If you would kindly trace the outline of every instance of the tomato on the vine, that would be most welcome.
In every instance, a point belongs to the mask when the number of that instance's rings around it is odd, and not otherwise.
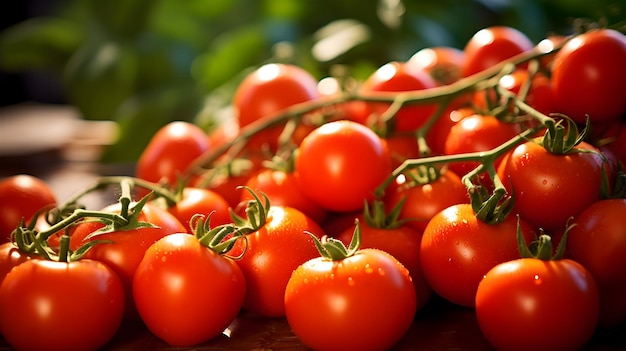
[[[12,231],[19,225],[20,221],[29,222],[38,211],[45,210],[55,205],[57,201],[54,193],[47,183],[37,177],[25,174],[19,174],[4,179],[0,181],[0,243],[8,242]]]
[[[212,226],[216,226],[229,223],[231,222],[228,202],[218,193],[210,189],[191,187],[185,187],[182,191],[181,198],[172,206],[167,210],[174,215],[186,228],[186,232],[190,233],[194,230],[190,225],[190,221],[194,215],[199,214],[207,216],[211,214],[210,221]]]
[[[427,73],[440,85],[445,85],[453,83],[462,78],[462,69],[465,59],[465,53],[461,50],[453,47],[441,46],[435,46],[422,49],[413,54],[406,63],[410,70],[423,71]]]

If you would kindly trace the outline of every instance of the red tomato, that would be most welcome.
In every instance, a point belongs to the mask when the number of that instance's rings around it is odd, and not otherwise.
[[[396,178],[395,188],[386,195],[385,201],[388,208],[392,208],[398,204],[402,199],[406,200],[400,212],[399,220],[408,220],[407,225],[423,232],[431,218],[441,211],[450,206],[469,202],[468,191],[464,184],[461,182],[461,178],[452,171],[446,169],[436,180],[430,183],[422,184],[415,184],[408,179],[405,175],[401,175]]]
[[[554,93],[554,101],[557,111],[568,116],[578,123],[584,124],[588,116],[592,123],[610,122],[619,120],[626,112],[626,91],[623,87],[626,80],[626,41],[623,34],[617,31],[609,29],[601,29],[587,32],[570,39],[555,56],[552,69],[552,85]]]
[[[356,122],[344,120],[326,123],[312,132],[302,141],[295,162],[295,168],[297,180],[304,194],[319,205],[328,210],[340,212],[348,212],[362,209],[366,199],[372,199],[375,188],[381,184],[391,173],[391,161],[387,147],[383,140],[370,129]]]
[[[415,71],[422,71],[426,72],[440,85],[447,85],[453,83],[462,78],[461,70],[464,64],[465,58],[465,54],[462,50],[452,47],[439,46],[421,49],[411,56],[406,63],[408,69]]]
[[[146,147],[143,151],[138,160],[136,168],[136,177],[156,183],[165,182],[174,188],[186,173],[191,162],[210,149],[211,145],[209,138],[205,132],[199,127],[191,123],[182,121],[175,121],[169,123],[161,128],[155,133]],[[140,195],[144,195],[148,192],[142,189]]]
[[[0,287],[0,331],[10,345],[20,350],[95,350],[105,345],[116,333],[123,318],[125,297],[122,283],[114,271],[104,264],[96,261],[86,259],[72,262],[60,262],[35,259],[23,263],[12,270],[5,278]]]
[[[271,63],[260,67],[245,77],[236,90],[233,99],[233,105],[240,127],[244,127],[258,120],[265,119],[296,104],[314,100],[321,96],[318,90],[317,81],[309,72],[295,65]],[[266,143],[275,148],[277,139],[282,130],[282,126],[267,128],[254,136],[250,144],[255,145]]]
[[[392,166],[394,169],[402,164],[406,160],[420,158],[421,156],[416,136],[411,135],[393,135],[384,138],[390,155]]]
[[[287,320],[295,335],[307,346],[316,350],[381,350],[390,349],[407,331],[413,321],[415,308],[415,293],[408,270],[389,254],[378,249],[361,249],[355,254],[342,260],[334,261],[320,257],[314,258],[299,266],[292,274],[286,289],[284,299]]]
[[[207,216],[211,213],[210,223],[212,227],[232,222],[230,215],[228,202],[218,193],[212,190],[201,188],[187,187],[183,189],[182,198],[173,206],[167,209],[172,214],[186,227],[186,232],[192,233],[194,229],[190,227],[190,221],[193,216],[197,214],[201,214]]]
[[[96,260],[104,263],[111,267],[121,279],[126,293],[126,318],[138,318],[132,294],[132,282],[135,271],[149,246],[161,238],[167,235],[186,231],[185,227],[169,212],[148,203],[142,209],[137,221],[150,223],[156,226],[129,230],[118,230],[87,239],[87,236],[103,227],[103,223],[90,221],[79,223],[71,236],[70,244],[72,251],[86,242],[96,240],[109,240],[113,243],[95,245],[89,250],[84,257]],[[121,207],[120,203],[116,203],[102,209],[103,212],[120,213]]]
[[[254,175],[250,177],[245,185],[254,191],[263,193],[269,198],[271,205],[291,207],[299,210],[318,223],[320,223],[325,219],[327,212],[326,210],[312,201],[306,196],[298,185],[295,173],[278,170],[268,169],[262,169]],[[247,191],[241,191],[241,201],[246,202],[253,200],[253,196]]]
[[[533,258],[523,258],[500,264],[489,271],[479,285],[476,295],[476,314],[479,326],[486,339],[498,350],[579,350],[591,339],[595,331],[598,318],[598,291],[592,276],[583,266],[574,261],[565,259],[561,260],[545,261]]]
[[[623,297],[626,296],[626,281],[623,274],[626,269],[626,199],[608,199],[595,202],[582,211],[574,220],[575,225],[569,232],[567,245],[566,256],[580,263],[591,272],[598,286],[600,294],[600,324],[605,327],[614,327],[626,319],[626,302]]]
[[[319,225],[299,210],[293,208],[281,206],[270,206],[266,221],[258,230],[246,235],[246,240],[238,240],[229,254],[237,256],[243,253],[243,257],[236,261],[243,272],[246,279],[247,290],[243,308],[263,316],[274,317],[283,317],[285,313],[284,298],[285,288],[291,272],[304,262],[319,255],[312,238],[304,232],[310,232],[321,238],[322,231]]]
[[[56,199],[55,195],[49,186],[42,180],[36,177],[24,174],[20,174],[6,178],[0,181],[0,243],[2,243],[10,241],[10,234],[19,224],[21,220],[28,221],[34,216],[36,212],[50,208],[56,204]]]
[[[610,131],[607,132],[602,141],[602,145],[599,146],[601,151],[610,153],[614,157],[616,161],[621,162],[622,166],[626,167],[626,122],[619,122],[611,125]]]
[[[464,48],[465,58],[465,62],[462,71],[464,77],[477,73],[496,65],[516,55],[532,50],[535,47],[533,43],[525,34],[514,28],[505,26],[494,26],[482,29],[475,33],[466,44]]]
[[[565,228],[568,218],[576,216],[585,208],[594,202],[600,199],[601,191],[603,162],[602,157],[597,153],[583,152],[574,152],[560,155],[548,152],[536,139],[519,145],[510,152],[498,169],[498,175],[506,188],[514,198],[513,212],[518,214],[527,221],[536,227],[541,227],[548,232],[555,231],[561,231]],[[585,141],[575,147],[580,150],[597,150]]]
[[[470,107],[459,107],[455,104],[451,104],[445,112],[439,118],[428,132],[426,136],[426,141],[431,151],[431,155],[441,155],[445,154],[445,144],[452,127],[462,119],[468,116],[474,115],[475,113],[474,109]]]
[[[391,92],[410,91],[428,89],[436,86],[437,84],[430,76],[429,74],[423,71],[412,71],[408,70],[405,64],[400,62],[391,62],[382,66],[369,77],[363,84],[361,89],[364,94],[371,92]],[[405,106],[394,116],[394,132],[405,132],[417,130],[421,127],[436,110],[436,106],[432,104]],[[388,103],[367,103],[371,112],[379,115],[385,112],[390,104]]]
[[[517,240],[517,219],[513,216],[508,216],[503,222],[496,224],[489,224],[477,218],[470,204],[458,204],[447,208],[434,216],[428,224],[423,233],[420,252],[422,271],[428,283],[436,294],[451,302],[462,306],[473,307],[475,303],[476,292],[478,285],[485,274],[497,264],[520,257]],[[522,220],[520,224],[523,237],[530,243],[533,239],[532,228]]]
[[[138,267],[133,280],[133,294],[137,309],[143,321],[151,332],[172,346],[181,347],[194,346],[217,337],[236,317],[242,305],[245,296],[246,286],[245,278],[235,261],[221,255],[200,243],[195,236],[179,233],[169,235],[160,239],[148,248],[144,257]]]
[[[22,252],[13,242],[7,242],[0,244],[0,282],[1,284],[5,277],[13,268],[13,267],[17,266],[26,261],[34,257],[39,257]]]

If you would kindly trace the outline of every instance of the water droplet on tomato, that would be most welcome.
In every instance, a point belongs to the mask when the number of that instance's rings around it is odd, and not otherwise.
[[[384,276],[386,274],[385,270],[381,267],[380,266],[377,270],[378,274],[382,276]]]
[[[540,279],[539,275],[534,275],[534,281],[535,285],[540,285],[542,282],[541,277]]]
[[[370,264],[366,264],[365,267],[365,272],[368,273],[368,274],[373,272],[373,269]]]
[[[348,285],[350,286],[354,286],[355,284],[354,279],[352,277],[348,277]]]
[[[309,279],[308,278],[304,278],[303,281],[304,284],[308,284],[309,283]]]
[[[162,262],[166,262],[167,258],[166,256],[162,256],[161,259]]]

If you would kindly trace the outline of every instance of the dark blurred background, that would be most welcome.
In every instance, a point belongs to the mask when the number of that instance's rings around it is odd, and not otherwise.
[[[0,107],[27,102],[74,105],[87,120],[115,120],[120,126],[119,140],[102,156],[105,162],[132,161],[136,158],[156,129],[172,120],[190,120],[210,130],[218,113],[228,104],[239,81],[251,69],[270,60],[299,64],[318,78],[326,76],[338,65],[349,68],[349,73],[357,78],[364,78],[380,65],[392,60],[405,60],[421,48],[432,46],[450,46],[460,48],[479,29],[493,25],[508,25],[519,29],[536,42],[551,34],[570,34],[583,20],[612,24],[625,21],[626,0],[439,0],[435,1],[403,0],[52,0],[23,0],[2,8],[0,34]],[[329,38],[337,40],[329,48],[322,45]]]

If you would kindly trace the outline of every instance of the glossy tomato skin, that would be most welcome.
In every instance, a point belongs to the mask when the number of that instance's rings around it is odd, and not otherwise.
[[[71,262],[60,262],[34,259],[23,263],[10,272],[0,286],[0,331],[9,344],[20,350],[95,350],[105,345],[116,333],[123,318],[125,297],[122,282],[112,269],[102,263],[87,259]]]
[[[356,122],[345,120],[326,123],[309,134],[301,143],[295,162],[296,177],[302,190],[310,199],[329,211],[348,212],[362,209],[365,199],[373,199],[373,191],[391,174],[391,161],[387,147],[383,140],[369,128]]]
[[[524,258],[503,263],[490,270],[480,284],[476,296],[476,315],[481,330],[489,342],[498,350],[579,350],[591,339],[596,328],[598,317],[598,290],[591,274],[579,263],[567,259],[551,261],[544,261],[532,258]]]
[[[142,320],[152,333],[172,346],[181,347],[194,346],[217,337],[235,319],[243,303],[246,288],[245,279],[239,267],[234,261],[215,252],[201,244],[195,236],[182,233],[167,235],[151,245],[137,268],[133,281],[133,292],[137,308]]]
[[[626,199],[606,199],[595,202],[583,210],[574,220],[575,225],[569,232],[566,252],[566,256],[580,263],[591,272],[598,286],[600,294],[600,325],[604,327],[613,327],[626,320],[626,302],[623,297],[626,296],[626,280],[623,275],[626,268]]]
[[[465,55],[464,51],[457,48],[444,46],[437,46],[422,49],[413,54],[406,63],[410,70],[423,71],[427,73],[436,81],[438,85],[447,85],[453,83],[462,78],[462,69],[465,59]]]
[[[236,261],[245,276],[247,289],[243,307],[247,310],[265,317],[283,317],[285,313],[284,298],[285,288],[292,271],[304,262],[319,255],[312,238],[304,232],[310,232],[321,238],[322,231],[318,224],[299,210],[283,206],[270,206],[266,223],[256,231],[246,235],[246,240],[238,240],[229,254],[236,257],[246,250],[242,258]]]
[[[389,254],[375,249],[362,249],[357,254],[340,261],[332,261],[318,257],[304,263],[295,270],[289,280],[285,294],[286,318],[292,330],[305,345],[316,350],[381,350],[390,349],[407,331],[413,320],[415,308],[415,293],[408,270]]]
[[[156,227],[150,227],[128,230],[115,231],[93,237],[87,241],[98,240],[108,240],[113,243],[95,245],[84,257],[102,262],[112,268],[121,279],[125,289],[126,297],[126,307],[125,316],[130,319],[136,319],[138,316],[132,296],[132,282],[134,274],[148,247],[161,238],[169,234],[186,232],[185,228],[176,217],[165,210],[148,203],[143,208],[138,221],[152,223]],[[90,234],[103,227],[103,223],[86,221],[78,224],[70,239],[70,247],[74,250],[86,242],[86,238]],[[105,212],[119,213],[121,205],[116,203],[101,209]]]
[[[37,211],[44,210],[56,204],[56,196],[49,186],[41,179],[37,177],[25,174],[19,174],[4,179],[0,181],[0,243],[2,243],[10,241],[10,234],[19,224],[21,220],[28,221],[34,216]]]
[[[626,77],[626,68],[623,64],[626,60],[626,41],[620,32],[610,29],[601,29],[587,32],[570,39],[555,56],[552,69],[552,84],[557,112],[565,114],[580,124],[584,124],[588,115],[591,123],[602,123],[620,120],[626,111],[626,92],[623,88]]]
[[[3,281],[5,276],[16,266],[27,261],[34,257],[39,257],[34,255],[33,255],[22,252],[16,245],[11,242],[7,242],[0,245],[0,283]]]
[[[190,163],[202,154],[208,151],[211,147],[211,143],[207,134],[199,127],[191,123],[182,121],[175,121],[169,123],[162,127],[154,134],[146,147],[141,154],[137,162],[136,171],[135,175],[139,178],[155,183],[164,182],[173,187],[175,187],[182,176],[184,176]],[[142,189],[139,195],[144,195],[148,192]]]
[[[516,55],[532,50],[535,46],[530,39],[522,32],[514,28],[506,26],[492,26],[480,30],[474,34],[466,44],[463,50],[465,55],[465,61],[462,69],[462,73],[464,77],[480,72]]]
[[[401,62],[390,62],[378,68],[371,76],[366,79],[361,88],[361,93],[366,94],[369,92],[387,93],[405,91],[411,91],[427,89],[437,86],[437,84],[430,76],[427,72],[418,70],[412,71],[408,69],[405,63]],[[430,104],[425,105],[415,105],[402,107],[394,117],[394,132],[406,132],[413,131],[422,126],[435,111],[436,106]],[[370,114],[374,113],[379,115],[385,112],[390,105],[386,103],[368,103]]]
[[[576,152],[563,155],[552,154],[534,140],[519,145],[510,152],[498,169],[498,175],[506,188],[515,198],[513,212],[518,214],[535,227],[557,232],[565,229],[568,218],[576,216],[586,207],[599,199],[601,195],[600,191],[602,179],[603,160],[599,154],[587,152]],[[575,148],[597,151],[598,150],[584,141]]]
[[[210,189],[191,187],[187,187],[183,189],[182,198],[173,206],[168,208],[168,211],[174,215],[185,227],[187,233],[192,233],[193,231],[190,225],[190,221],[194,215],[199,214],[203,215],[208,218],[211,214],[210,221],[212,227],[232,222],[229,211],[229,204],[220,194]]]
[[[502,222],[498,224],[489,224],[482,221],[477,218],[470,204],[458,204],[447,208],[437,214],[431,219],[423,233],[420,251],[422,272],[433,291],[448,301],[462,306],[473,307],[475,303],[476,290],[485,273],[496,265],[509,260],[519,258],[519,252],[517,242],[517,219],[513,216],[509,216]],[[524,238],[528,244],[534,239],[532,229],[525,221],[520,221],[520,227]]]

